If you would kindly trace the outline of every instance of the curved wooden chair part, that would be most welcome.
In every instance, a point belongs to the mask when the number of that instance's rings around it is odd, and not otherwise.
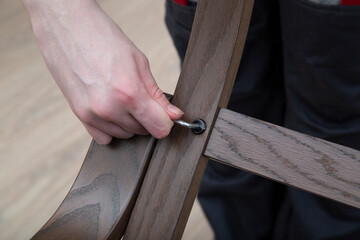
[[[125,141],[117,140],[105,147],[92,143],[81,170],[71,190],[55,214],[32,239],[120,239],[123,235],[123,239],[181,239],[188,217],[207,163],[207,159],[210,158],[254,173],[355,207],[360,208],[360,152],[352,149],[348,148],[241,115],[222,108],[227,106],[245,41],[253,4],[253,0],[201,0],[198,6],[187,52],[180,77],[172,102],[186,112],[183,120],[190,121],[200,117],[207,123],[208,129],[201,135],[195,135],[187,129],[175,125],[168,138],[157,142],[151,137],[136,137]]]
[[[52,217],[32,239],[120,239],[124,231],[146,170],[155,142],[154,138],[147,136],[137,136],[127,141],[114,140],[109,146],[102,146],[93,141],[90,146],[89,150],[76,180],[65,199]]]

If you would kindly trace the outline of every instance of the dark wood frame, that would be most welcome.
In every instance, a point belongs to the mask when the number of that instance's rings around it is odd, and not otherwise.
[[[206,121],[208,128],[202,135],[195,135],[190,131],[179,126],[174,127],[168,138],[157,142],[154,138],[137,136],[127,141],[115,140],[108,146],[100,146],[93,142],[78,176],[67,197],[52,217],[32,239],[120,239],[124,234],[124,239],[180,239],[200,184],[209,157],[210,158],[266,177],[355,207],[360,208],[360,152],[335,144],[241,115],[222,108],[227,106],[245,41],[253,4],[253,0],[201,0],[198,6],[188,49],[179,81],[172,102],[185,111],[184,120],[191,121],[199,117]]]

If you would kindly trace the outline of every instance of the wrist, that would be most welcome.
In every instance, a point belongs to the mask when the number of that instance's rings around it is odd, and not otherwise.
[[[52,6],[53,6],[53,9],[56,9],[60,11],[72,9],[73,8],[84,7],[88,4],[91,4],[96,3],[96,0],[83,0],[79,1],[67,0],[47,1],[49,0],[22,0],[24,5],[28,11],[35,12],[40,9],[45,7],[48,8]],[[82,9],[77,9],[80,10]]]

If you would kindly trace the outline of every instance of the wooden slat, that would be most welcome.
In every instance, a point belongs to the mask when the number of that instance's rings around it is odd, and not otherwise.
[[[101,146],[93,142],[90,147],[82,167],[76,180],[69,193],[57,211],[45,225],[32,239],[118,239],[122,236],[127,222],[134,204],[151,155],[155,140],[151,137],[147,136],[136,136],[129,140],[123,141],[116,139],[108,146]]]
[[[211,130],[219,106],[226,106],[228,102],[245,41],[253,4],[253,0],[229,0],[225,1],[211,0],[204,0],[199,2],[188,49],[179,81],[173,99],[172,103],[181,108],[185,113],[184,120],[191,121],[197,118],[203,118]],[[158,142],[147,172],[127,228],[124,239],[180,239],[181,237],[208,160],[202,156],[209,134],[209,129],[201,135],[194,135],[191,131],[175,125],[169,137]]]
[[[281,127],[245,116],[222,108],[217,119],[206,150],[205,155],[210,158],[229,165],[260,175],[279,182],[305,190],[315,194],[335,200],[355,207],[360,208],[360,152],[343,146],[303,134]]]

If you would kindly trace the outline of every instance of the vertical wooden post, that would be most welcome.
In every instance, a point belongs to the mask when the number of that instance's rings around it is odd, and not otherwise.
[[[201,0],[198,6],[188,49],[179,81],[172,102],[184,110],[185,114],[184,120],[191,121],[197,118],[203,118],[211,130],[219,107],[226,107],[237,71],[246,37],[254,0],[229,0],[225,1],[211,0]],[[210,131],[206,131],[201,135],[195,135],[187,129],[175,126],[169,137],[158,142],[152,158],[127,228],[125,234],[125,239],[180,239],[184,230],[188,216],[197,193],[201,179],[207,163],[207,159],[203,155]]]

